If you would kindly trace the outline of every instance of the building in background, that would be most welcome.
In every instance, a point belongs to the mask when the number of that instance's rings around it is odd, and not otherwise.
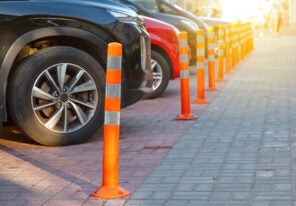
[[[220,18],[221,17],[228,20],[252,20],[252,19],[256,20],[258,14],[260,16],[260,4],[265,0],[168,0],[175,3],[191,12],[196,14],[197,16],[216,17]],[[296,0],[278,0],[282,2],[283,8],[283,14],[282,18],[284,25],[296,25]]]

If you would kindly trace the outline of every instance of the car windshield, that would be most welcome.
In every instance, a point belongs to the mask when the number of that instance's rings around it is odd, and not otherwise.
[[[151,11],[158,12],[159,12],[158,6],[156,0],[131,0],[129,1],[133,2],[138,5],[142,6],[142,7],[147,9]]]

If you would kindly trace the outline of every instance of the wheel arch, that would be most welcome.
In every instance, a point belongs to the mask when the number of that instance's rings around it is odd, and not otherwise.
[[[2,119],[7,121],[7,111],[6,107],[7,87],[8,81],[14,70],[18,55],[19,55],[23,48],[32,43],[41,40],[52,39],[65,40],[60,45],[76,47],[76,48],[84,50],[92,56],[105,68],[106,55],[96,55],[96,51],[97,52],[103,48],[106,48],[107,43],[103,39],[96,35],[87,31],[75,28],[63,27],[47,27],[43,28],[39,28],[25,33],[16,39],[10,46],[3,60],[0,70],[0,78],[2,82],[4,82],[0,92],[1,96],[0,111],[2,114]],[[86,48],[83,43],[88,43],[88,45],[92,45],[92,47]],[[75,39],[80,41],[72,41]],[[107,51],[102,51],[105,53]]]
[[[151,44],[151,50],[154,51],[158,52],[159,53],[165,58],[169,65],[170,69],[171,76],[170,78],[174,77],[173,76],[173,69],[172,62],[167,52],[162,48],[155,44]]]

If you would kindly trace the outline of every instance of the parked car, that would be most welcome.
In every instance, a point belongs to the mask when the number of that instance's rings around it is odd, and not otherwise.
[[[216,42],[215,49],[217,53],[218,49],[218,45],[217,41],[218,35],[218,26],[221,25],[231,24],[231,22],[218,18],[208,17],[204,17],[196,16],[196,15],[192,13],[172,2],[167,0],[151,0],[157,2],[158,7],[160,11],[167,14],[171,14],[180,16],[185,17],[191,20],[196,23],[199,27],[205,31],[205,38],[207,38],[207,31],[209,27],[213,27],[215,32],[215,36]],[[205,45],[205,50],[207,50],[207,41]],[[207,57],[207,52],[205,52],[205,53]]]
[[[164,0],[153,0],[151,1],[155,1],[157,5],[160,12],[162,13],[175,15],[184,17],[189,19],[196,23],[200,29],[204,29],[206,32],[209,27],[209,25],[200,18],[195,15],[192,13],[184,9],[176,4],[171,2],[172,1]]]
[[[160,20],[165,22],[171,24],[176,27],[181,31],[186,31],[188,34],[188,43],[191,55],[190,56],[190,63],[191,65],[196,63],[196,32],[199,28],[198,25],[191,20],[187,18],[175,15],[168,14],[162,13],[160,11],[156,0],[114,0],[129,6],[135,9],[139,14]]]
[[[153,72],[153,83],[152,87],[153,91],[152,93],[148,94],[147,98],[152,98],[160,96],[164,92],[168,85],[170,79],[174,79],[179,77],[180,73],[179,64],[179,42],[178,38],[179,30],[175,27],[162,21],[147,17],[143,16],[143,19],[146,25],[146,28],[150,36],[151,42],[151,65]]]
[[[0,79],[0,118],[5,121],[10,117],[16,125],[24,131],[27,135],[40,144],[52,146],[80,143],[90,138],[103,125],[104,111],[105,72],[107,57],[107,45],[111,42],[119,42],[123,45],[122,71],[122,97],[121,106],[125,107],[139,101],[147,92],[143,86],[150,77],[151,80],[150,38],[145,29],[144,22],[134,11],[115,2],[106,0],[85,1],[77,0],[42,1],[37,0],[11,1],[0,1]]]

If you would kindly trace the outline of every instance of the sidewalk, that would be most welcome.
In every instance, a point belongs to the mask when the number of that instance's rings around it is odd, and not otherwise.
[[[256,42],[256,50],[244,61],[219,94],[200,117],[177,143],[173,147],[168,154],[130,198],[125,205],[130,206],[156,206],[161,205],[174,206],[231,205],[236,206],[240,205],[263,206],[296,206],[296,169],[295,165],[296,159],[296,62],[295,54],[296,50],[296,27],[292,29],[286,29],[278,37],[267,37],[260,39]]]
[[[192,114],[200,116],[197,121],[174,121],[175,117],[180,114],[179,79],[171,81],[167,90],[160,98],[142,101],[122,110],[121,115],[120,156],[120,185],[133,194],[127,199],[103,200],[90,197],[91,192],[101,185],[102,150],[103,146],[102,131],[98,132],[91,141],[83,144],[63,147],[46,147],[34,144],[13,126],[9,126],[0,132],[0,206],[80,206],[155,206],[212,205],[289,206],[296,205],[295,159],[296,149],[296,62],[295,58],[296,48],[296,28],[284,28],[278,37],[267,36],[256,40],[256,51],[252,52],[230,75],[224,77],[230,81],[217,84],[221,92],[207,92],[206,97],[212,102],[208,105],[191,105]],[[196,97],[196,78],[194,74],[190,75],[191,101]]]

